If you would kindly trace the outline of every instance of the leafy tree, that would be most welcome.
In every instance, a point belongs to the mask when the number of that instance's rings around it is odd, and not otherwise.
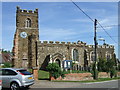
[[[99,57],[98,67],[98,71],[103,72],[111,73],[110,74],[111,79],[114,75],[116,77],[117,76],[117,72],[115,66],[116,64],[115,59],[111,59],[107,60],[100,58]]]
[[[110,75],[111,79],[114,75],[115,77],[116,71],[116,70],[114,66],[115,66],[115,61],[111,59],[107,61],[106,64],[106,72],[108,73],[109,71]]]
[[[12,52],[8,50],[2,49],[0,51],[3,53],[11,53],[12,55]]]
[[[105,59],[99,58],[98,67],[98,71],[105,72],[106,70],[106,63],[107,61]]]
[[[108,61],[107,59],[106,66],[106,72],[110,72],[114,67],[115,66],[115,62],[111,59],[109,59]]]

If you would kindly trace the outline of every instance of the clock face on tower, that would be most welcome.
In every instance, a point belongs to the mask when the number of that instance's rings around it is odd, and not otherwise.
[[[26,38],[27,37],[27,33],[25,32],[21,32],[20,35],[22,38]]]

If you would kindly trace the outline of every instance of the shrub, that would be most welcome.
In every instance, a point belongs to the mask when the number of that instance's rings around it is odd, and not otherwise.
[[[8,68],[12,67],[12,64],[8,62],[2,63],[5,64],[1,67],[5,68]]]
[[[52,63],[48,64],[48,66],[46,68],[49,72],[51,76],[53,76],[55,79],[61,76],[63,79],[65,76],[65,75],[63,71],[61,69],[58,64],[54,63]]]
[[[110,77],[112,78],[114,77],[112,76],[117,77],[117,70],[114,69],[116,68],[111,68],[113,69],[110,69],[109,73],[110,71]]]

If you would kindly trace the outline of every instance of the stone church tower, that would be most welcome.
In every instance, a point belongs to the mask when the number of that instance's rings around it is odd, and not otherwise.
[[[38,9],[34,10],[36,11],[28,10],[29,11],[20,9],[20,7],[17,7],[16,14],[16,31],[14,36],[14,40],[13,55],[14,53],[13,58],[13,63],[14,67],[22,67],[26,68],[35,67],[37,66],[37,50],[36,50],[37,48],[36,43],[39,39],[39,34],[38,19]]]

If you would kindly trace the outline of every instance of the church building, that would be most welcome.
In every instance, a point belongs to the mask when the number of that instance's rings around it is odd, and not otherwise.
[[[47,65],[50,63],[58,63],[61,68],[63,68],[63,61],[66,60],[72,60],[72,61],[74,64],[73,68],[76,70],[84,70],[87,68],[91,67],[94,61],[94,45],[88,45],[85,43],[81,41],[73,42],[68,42],[50,41],[45,41],[41,42],[39,39],[39,34],[38,13],[38,9],[33,10],[35,11],[29,10],[23,10],[19,8],[21,7],[17,7],[16,14],[16,31],[14,35],[13,55],[13,63],[14,67],[21,68],[30,68],[37,67],[40,69],[41,69],[45,70]],[[110,59],[114,58],[115,53],[114,52],[114,47],[113,45],[109,45],[103,44],[105,45],[97,45],[97,58],[101,58]]]

